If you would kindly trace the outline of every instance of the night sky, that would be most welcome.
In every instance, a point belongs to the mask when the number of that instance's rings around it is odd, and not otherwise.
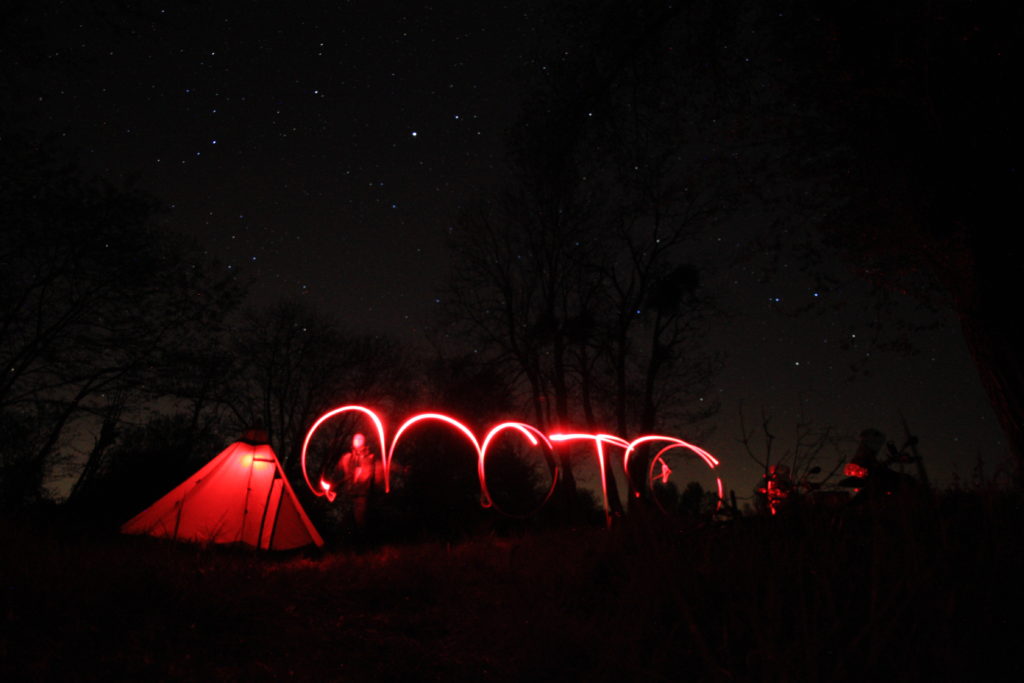
[[[47,51],[61,68],[48,68],[40,88],[42,116],[83,150],[84,159],[109,178],[134,177],[170,207],[167,227],[193,235],[229,268],[242,268],[257,280],[256,297],[306,296],[371,330],[410,334],[423,325],[443,257],[444,234],[465,198],[494,179],[502,150],[504,133],[516,112],[516,100],[507,96],[515,69],[522,69],[530,16],[519,10],[450,3],[437,9],[399,8],[392,3],[325,3],[293,13],[273,3],[225,3],[213,10],[204,3],[181,9],[173,5],[134,17],[114,16],[108,26],[95,16],[55,18]]]
[[[114,181],[131,179],[170,207],[161,219],[168,229],[191,235],[224,266],[255,277],[254,303],[299,297],[337,316],[353,330],[392,335],[416,344],[430,320],[446,268],[445,237],[461,208],[503,178],[506,132],[518,114],[526,77],[546,66],[531,57],[541,37],[538,3],[439,2],[435,3],[344,2],[284,3],[147,3],[135,14],[71,10],[68,2],[33,5],[24,28],[37,61],[19,66],[16,76],[38,92],[29,114],[80,151],[83,165]],[[741,402],[755,424],[762,406],[772,412],[782,449],[802,409],[807,419],[850,435],[872,425],[900,439],[900,410],[917,433],[934,481],[947,484],[954,470],[967,477],[979,454],[991,468],[1008,456],[954,319],[940,315],[940,328],[915,334],[916,355],[873,352],[864,323],[870,320],[866,287],[851,285],[841,293],[848,305],[835,311],[794,263],[783,263],[770,280],[751,253],[755,220],[719,225],[700,247],[703,261],[725,265],[707,279],[728,315],[708,334],[728,357],[717,387],[724,405],[714,432],[702,443],[719,456],[742,497],[754,483],[754,466],[738,448],[736,416]],[[929,324],[937,318],[908,301],[897,304],[896,318]],[[820,303],[817,312],[788,314],[810,303]]]

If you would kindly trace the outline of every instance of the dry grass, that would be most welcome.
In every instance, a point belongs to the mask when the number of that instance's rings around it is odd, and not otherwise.
[[[527,679],[828,681],[861,680],[957,680],[997,672],[1004,681],[1024,678],[1014,652],[1021,619],[1024,560],[1019,496],[958,494],[924,509],[849,512],[787,519],[745,519],[720,527],[678,532],[656,522],[627,524],[611,533],[593,529],[539,533],[516,538],[481,537],[455,545],[432,543],[287,558],[77,532],[67,524],[0,523],[3,612],[0,675],[4,680],[165,679],[196,680],[284,679],[379,680]]]

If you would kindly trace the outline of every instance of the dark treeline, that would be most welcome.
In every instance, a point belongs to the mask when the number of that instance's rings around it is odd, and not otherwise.
[[[5,503],[37,499],[46,479],[76,449],[94,452],[87,458],[97,457],[115,440],[117,427],[147,402],[179,393],[191,368],[187,355],[199,353],[218,337],[230,309],[237,303],[239,291],[231,279],[220,277],[209,264],[194,258],[194,248],[159,233],[152,221],[156,204],[138,192],[111,187],[76,170],[66,157],[29,136],[3,137],[3,167],[0,171],[0,210],[4,231],[0,302],[0,356],[5,370],[0,387],[0,409],[4,446],[1,481]],[[98,425],[94,444],[81,441],[83,423]]]
[[[884,3],[744,2],[558,3],[538,20],[539,47],[524,66],[521,115],[509,135],[507,181],[498,192],[478,197],[452,230],[453,270],[435,336],[438,358],[416,358],[396,341],[350,333],[343,322],[293,302],[256,310],[245,305],[244,283],[201,255],[201,249],[158,229],[158,204],[130,187],[108,185],[73,166],[73,155],[31,132],[26,118],[5,114],[0,161],[0,359],[0,495],[7,506],[40,500],[49,477],[67,476],[71,501],[97,495],[104,479],[141,482],[153,468],[178,474],[250,425],[264,427],[287,469],[294,474],[302,436],[317,414],[341,400],[371,403],[397,415],[422,406],[458,408],[471,423],[513,415],[545,427],[604,427],[628,435],[706,423],[718,408],[708,392],[723,360],[701,345],[703,326],[716,311],[702,245],[725,223],[757,214],[766,241],[785,241],[812,230],[853,257],[856,270],[879,284],[950,306],[960,316],[969,348],[1019,461],[1022,374],[1017,334],[1003,307],[1017,253],[998,239],[1016,193],[1017,112],[1003,87],[1018,70],[1019,10],[996,3],[984,11],[967,2],[904,3],[898,13]],[[23,112],[33,93],[30,79],[20,78],[3,95],[6,112]],[[573,499],[575,471],[568,457],[560,464],[566,502]],[[31,62],[32,44],[13,40],[5,48],[15,61]],[[630,478],[641,497],[647,496],[645,456]],[[338,449],[352,425],[341,424],[326,448]],[[133,462],[132,452],[161,450],[165,453]]]
[[[160,229],[158,202],[139,192],[93,179],[71,161],[72,153],[27,134],[3,138],[0,208],[5,237],[0,254],[0,353],[5,371],[0,384],[0,504],[9,510],[48,502],[48,488],[63,479],[57,494],[78,517],[112,528],[152,502],[252,427],[263,428],[293,482],[301,482],[299,454],[305,433],[319,415],[343,402],[371,405],[392,423],[425,408],[458,414],[477,430],[517,415],[518,399],[499,369],[453,350],[429,359],[386,337],[351,333],[342,322],[295,301],[260,307],[247,305],[244,278],[206,258],[200,247]],[[442,430],[425,428],[410,436],[397,454],[396,491],[374,516],[378,528],[392,521],[405,533],[459,534],[480,526],[482,518],[473,449]],[[511,446],[495,450],[489,473],[508,508],[529,507],[550,484],[551,470],[518,457]],[[339,419],[314,446],[310,466],[312,474],[345,451],[353,433],[369,426]],[[328,535],[346,515],[296,488]]]
[[[1024,463],[1024,380],[1020,332],[1007,306],[1021,252],[1005,232],[1020,194],[1020,105],[1010,85],[1020,79],[1024,14],[1011,2],[837,2],[803,0],[664,3],[607,1],[558,3],[538,37],[544,47],[527,68],[532,77],[522,116],[512,135],[510,192],[464,222],[463,273],[468,283],[486,282],[462,310],[475,310],[473,325],[497,356],[511,357],[531,388],[549,386],[550,400],[536,409],[561,421],[568,409],[560,397],[571,393],[575,409],[587,416],[586,397],[602,393],[616,398],[599,420],[647,430],[687,405],[680,384],[702,395],[701,355],[690,325],[708,310],[699,245],[713,243],[721,226],[744,224],[754,252],[786,252],[800,268],[818,275],[824,291],[853,276],[873,283],[879,298],[907,295],[954,313],[1015,460]],[[671,406],[658,401],[662,391],[679,401]]]
[[[1020,492],[948,491],[908,506],[898,495],[836,511],[814,506],[702,526],[718,503],[697,483],[637,488],[690,525],[666,523],[641,502],[608,534],[582,529],[330,555],[316,562],[82,534],[78,525],[15,521],[10,509],[48,510],[47,483],[65,477],[69,516],[113,528],[190,474],[248,427],[263,426],[294,484],[302,435],[318,414],[342,401],[373,404],[394,420],[426,408],[457,413],[475,430],[510,416],[545,427],[601,427],[627,435],[708,423],[716,408],[707,395],[722,360],[700,344],[700,331],[716,308],[701,247],[728,221],[757,221],[760,244],[802,249],[805,234],[847,254],[858,277],[954,310],[1018,464],[1023,457],[1021,331],[1008,307],[1021,248],[1003,237],[1019,196],[1019,54],[1024,10],[1011,2],[816,0],[605,0],[549,4],[523,78],[523,112],[510,134],[508,182],[472,205],[452,231],[453,269],[432,356],[418,355],[397,341],[354,333],[341,321],[297,303],[247,306],[244,281],[159,227],[159,203],[130,187],[106,184],[75,166],[73,154],[0,112],[0,532],[6,595],[0,669],[14,678],[139,677],[447,678],[539,679],[860,680],[889,677],[915,681],[1012,676],[1021,594]],[[450,431],[433,425],[416,431],[396,454],[395,495],[375,509],[372,523],[395,538],[461,539],[472,532],[514,527],[480,507],[471,449]],[[494,453],[496,500],[526,510],[543,499],[552,463],[521,458],[511,447]],[[575,463],[566,458],[553,518],[603,520],[584,490],[574,493]],[[315,445],[312,470],[343,451],[360,422],[338,420]],[[340,538],[346,513],[295,488],[327,538]],[[29,35],[0,22],[0,55],[40,65]],[[31,99],[31,79],[0,74],[0,97]],[[799,445],[817,456],[829,436],[806,433]],[[822,268],[823,250],[806,250],[806,268]],[[772,443],[765,417],[765,470]]]
[[[451,337],[467,338],[482,355],[506,370],[538,424],[614,425],[622,434],[668,429],[710,417],[717,407],[708,392],[721,359],[700,344],[704,322],[717,311],[709,282],[708,244],[738,231],[744,254],[791,259],[844,305],[841,289],[856,278],[874,285],[873,316],[894,296],[912,296],[925,307],[946,307],[958,316],[972,358],[1019,467],[1024,456],[1020,428],[1024,393],[1019,334],[1005,306],[1019,252],[1002,237],[1019,192],[1019,107],[1006,85],[1020,74],[1021,9],[1012,3],[911,2],[894,9],[886,3],[818,3],[805,0],[666,3],[609,1],[597,3],[561,2],[548,8],[537,34],[540,47],[524,67],[523,112],[509,135],[507,185],[465,212],[452,235],[455,268],[447,298]],[[914,335],[910,330],[879,348],[911,348]],[[643,481],[644,457],[631,480]],[[871,330],[888,323],[864,320]]]
[[[392,424],[424,408],[457,414],[480,432],[501,419],[516,418],[520,400],[500,369],[451,347],[435,357],[416,355],[400,342],[380,336],[351,333],[342,322],[295,301],[260,307],[247,305],[244,278],[206,258],[200,247],[160,229],[158,202],[139,192],[91,178],[71,161],[71,153],[27,134],[3,138],[0,210],[6,233],[0,257],[0,348],[5,371],[0,386],[0,501],[7,510],[45,503],[56,481],[65,481],[55,492],[76,515],[113,528],[188,476],[249,428],[263,428],[293,483],[302,481],[299,455],[305,433],[319,415],[344,402],[374,406]],[[409,533],[460,534],[483,523],[473,449],[442,429],[426,427],[409,436],[397,454],[396,495],[375,502],[377,528],[392,522]],[[512,444],[494,449],[489,475],[507,510],[533,509],[551,484],[552,469],[516,454]],[[353,432],[370,428],[352,419],[334,422],[313,445],[311,475],[346,451]],[[328,535],[345,516],[344,500],[335,510],[296,487]]]

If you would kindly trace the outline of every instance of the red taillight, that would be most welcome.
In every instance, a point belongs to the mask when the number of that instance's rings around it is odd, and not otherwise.
[[[851,462],[846,464],[844,468],[844,476],[863,478],[869,475],[867,469],[861,466]]]

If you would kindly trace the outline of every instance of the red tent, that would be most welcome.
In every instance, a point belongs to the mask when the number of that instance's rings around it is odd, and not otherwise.
[[[264,439],[250,432],[247,439],[232,444],[185,481],[121,527],[122,533],[143,534],[204,543],[242,543],[262,549],[287,550],[311,544],[322,546],[323,541],[299,503],[274,452]]]

